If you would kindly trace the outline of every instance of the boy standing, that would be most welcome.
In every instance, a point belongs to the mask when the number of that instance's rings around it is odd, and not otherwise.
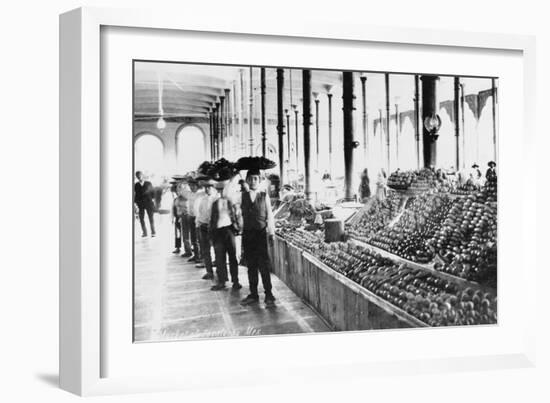
[[[188,238],[190,240],[193,255],[189,258],[189,262],[201,263],[200,252],[198,242],[198,236],[196,226],[195,204],[197,199],[204,193],[199,189],[198,181],[192,177],[188,180],[189,188],[183,192],[187,200],[187,214],[186,218],[188,233],[189,231]]]
[[[189,238],[188,224],[186,221],[188,204],[185,196],[184,196],[186,184],[182,182],[177,185],[177,196],[174,201],[175,223],[177,229],[175,233],[179,233],[179,239],[176,237],[176,250],[180,250],[181,244],[184,248],[184,252],[183,257],[187,257],[191,256],[191,248]]]
[[[211,237],[214,247],[216,263],[216,268],[218,280],[216,285],[211,288],[214,291],[225,289],[225,284],[228,279],[226,255],[229,259],[230,272],[233,290],[240,290],[241,286],[238,279],[238,264],[236,256],[236,248],[235,235],[241,231],[242,225],[242,221],[234,204],[224,192],[224,188],[230,181],[222,181],[217,183],[216,189],[220,191],[220,196],[212,205],[210,228]]]
[[[211,243],[209,231],[210,220],[211,218],[212,205],[219,196],[214,188],[215,180],[210,179],[203,182],[204,186],[204,195],[197,199],[196,204],[196,226],[198,233],[200,245],[200,249],[204,265],[206,269],[206,274],[201,278],[206,279],[214,279],[213,275],[211,255]]]
[[[260,170],[252,169],[247,172],[246,180],[250,190],[242,193],[241,205],[243,220],[243,237],[242,239],[245,257],[248,267],[248,273],[250,293],[240,304],[247,305],[259,302],[258,287],[258,272],[261,276],[265,294],[265,301],[266,305],[270,306],[274,304],[275,298],[272,293],[272,287],[270,275],[270,262],[268,252],[268,235],[272,240],[275,230],[274,219],[269,196],[266,192],[259,191],[259,187],[261,180]]]

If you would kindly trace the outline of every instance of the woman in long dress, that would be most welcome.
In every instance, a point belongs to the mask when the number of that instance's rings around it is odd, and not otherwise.
[[[366,167],[361,175],[360,181],[359,192],[360,201],[365,202],[371,195],[370,186],[370,182],[367,169]]]
[[[383,200],[386,198],[387,192],[387,181],[386,174],[384,170],[385,169],[381,169],[379,173],[378,173],[376,185],[376,196],[379,200]]]

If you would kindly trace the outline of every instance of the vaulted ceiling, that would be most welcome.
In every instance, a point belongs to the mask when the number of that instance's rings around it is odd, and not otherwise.
[[[250,78],[250,68],[246,67],[153,62],[136,62],[134,74],[134,120],[147,121],[157,120],[162,115],[166,121],[186,117],[206,117],[209,111],[228,88],[232,97],[234,88],[239,94],[240,78],[242,73],[245,93],[242,100],[234,99],[237,103],[242,102],[244,109],[248,107],[249,91],[247,86]],[[312,70],[312,92],[314,97],[330,91],[334,93],[336,103],[341,93],[342,72],[334,71]],[[408,107],[412,106],[414,86],[413,76],[403,74],[397,75],[392,74],[390,85],[391,104],[401,103]],[[292,103],[299,106],[302,96],[302,79],[301,70],[297,69],[293,70],[285,69],[284,97],[285,109]],[[382,108],[385,101],[384,74],[379,73],[367,73],[367,108]],[[276,68],[266,68],[266,109],[268,117],[276,117]],[[491,84],[490,79],[482,79],[468,78],[466,86],[468,94],[490,88]],[[441,77],[439,101],[452,98],[452,77]],[[252,68],[252,79],[255,102],[259,104],[260,68]],[[360,99],[359,80],[356,80],[356,97]]]

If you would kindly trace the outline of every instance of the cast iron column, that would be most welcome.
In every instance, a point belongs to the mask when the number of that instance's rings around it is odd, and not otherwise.
[[[305,196],[308,201],[312,201],[311,176],[310,134],[311,118],[311,70],[302,70],[302,82],[303,104],[303,116],[304,160],[305,190]]]
[[[208,113],[209,121],[209,128],[210,154],[210,158],[212,162],[214,160],[213,145],[213,118],[212,109],[210,109]]]
[[[353,157],[354,141],[353,122],[354,100],[354,95],[353,91],[354,87],[353,74],[352,72],[343,72],[343,118],[344,152],[345,178],[345,196],[346,200],[351,200],[354,198],[353,185]]]
[[[254,156],[254,144],[253,121],[253,70],[251,66],[249,69],[250,80],[249,78],[249,148],[250,156]]]
[[[290,130],[290,118],[289,111],[290,110],[286,109],[284,110],[286,117],[286,121],[287,143],[288,153],[287,151],[288,157],[288,161],[287,159],[288,167],[292,166],[291,165],[291,149]]]
[[[390,106],[389,97],[390,93],[389,82],[389,73],[385,73],[385,92],[386,114],[386,136],[387,158],[387,164],[388,176],[391,172],[390,159]]]
[[[328,123],[329,145],[329,172],[332,179],[332,150],[333,146],[332,137],[332,124],[333,126],[332,117],[332,98],[333,94],[329,93],[327,93],[328,101]]]
[[[266,114],[265,107],[265,95],[266,91],[265,78],[265,68],[262,67],[260,70],[260,84],[261,106],[261,138],[262,156],[266,157],[266,129],[265,112]]]
[[[399,143],[400,127],[399,112],[398,105],[396,102],[395,107],[395,111],[396,131],[396,168],[399,168]]]
[[[225,152],[224,145],[226,133],[225,118],[225,96],[221,95],[220,98],[220,131],[219,148],[219,152],[218,159],[224,156]]]
[[[245,134],[244,121],[245,98],[244,69],[241,68],[239,78],[240,83],[239,100],[239,157],[246,154]]]
[[[379,108],[379,114],[380,134],[380,150],[381,158],[382,158],[384,143],[384,137],[385,131],[384,126],[385,126],[383,117],[383,113],[382,109]]]
[[[415,127],[415,139],[416,145],[417,165],[417,169],[421,168],[420,167],[420,122],[419,93],[419,76],[415,74],[414,79],[414,85],[415,89],[414,96],[414,105]]]
[[[319,152],[320,150],[319,141],[319,100],[316,96],[315,103],[315,117],[316,137],[316,165],[318,171],[319,169]]]
[[[454,100],[453,104],[455,124],[456,158],[455,166],[457,171],[460,169],[460,121],[459,117],[460,89],[460,81],[459,77],[454,77]]]
[[[497,106],[498,96],[497,92],[496,79],[492,78],[492,112],[493,134],[493,161],[497,162],[496,161],[497,156],[496,152],[497,148],[496,144],[497,142]]]
[[[363,150],[365,162],[366,164],[367,156],[367,121],[366,98],[366,84],[367,76],[360,76],[361,83],[362,95],[362,118],[363,140]]]
[[[230,146],[229,145],[231,133],[230,118],[230,90],[225,88],[224,92],[225,96],[224,121],[224,140],[222,148],[223,158],[229,159]]]
[[[422,84],[422,122],[424,122],[427,118],[437,114],[438,110],[437,99],[437,82],[440,78],[437,76],[427,76],[421,76]],[[437,140],[432,136],[430,134],[423,124],[423,155],[424,167],[428,168],[431,167],[436,167],[437,157]]]
[[[465,134],[465,92],[464,85],[462,82],[460,85],[460,106],[461,112],[462,134],[462,145],[463,153],[462,164],[462,168],[465,168],[466,164],[466,160],[465,155],[466,157]]]
[[[219,159],[220,157],[220,149],[221,127],[221,102],[217,102],[216,105],[216,110],[215,114],[216,120],[215,126],[216,130],[215,153],[215,159]],[[221,96],[220,99],[221,101]]]
[[[237,125],[238,120],[237,117],[237,85],[236,81],[233,82],[232,93],[233,94],[232,101],[232,135],[231,140],[232,148],[231,159],[233,160],[237,154],[238,143],[237,140],[237,132],[238,134]]]
[[[277,121],[278,143],[279,168],[280,176],[280,181],[281,185],[286,183],[285,171],[284,166],[284,119],[283,112],[284,70],[282,69],[277,69]],[[265,154],[265,127],[264,125],[263,140],[263,144],[264,156]],[[265,100],[261,101],[264,105]],[[263,84],[265,88],[265,81]],[[265,126],[265,121],[263,123]]]
[[[299,142],[298,121],[298,110],[296,105],[293,105],[294,109],[295,119],[295,145],[296,165],[296,171],[298,174],[299,170]]]

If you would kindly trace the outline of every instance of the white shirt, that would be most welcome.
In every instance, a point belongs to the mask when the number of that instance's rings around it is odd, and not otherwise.
[[[214,194],[208,195],[205,193],[200,197],[196,200],[195,204],[196,208],[196,223],[197,227],[200,225],[208,225],[210,222],[211,213],[212,209],[212,203],[219,198],[219,194],[216,192],[212,193]]]
[[[187,199],[188,203],[188,207],[187,211],[190,216],[196,217],[196,201],[205,194],[203,189],[199,190],[195,191],[197,192],[192,192],[191,190],[185,191],[184,195]]]
[[[219,198],[216,204],[218,211],[218,220],[216,226],[217,228],[221,228],[229,226],[232,224],[229,208],[228,201],[226,198]]]

